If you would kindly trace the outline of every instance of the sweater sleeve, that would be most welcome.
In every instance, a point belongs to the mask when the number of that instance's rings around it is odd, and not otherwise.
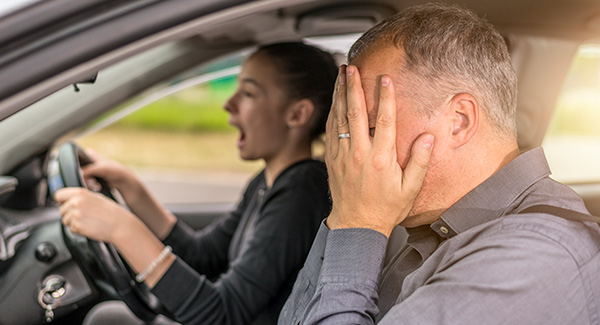
[[[176,317],[177,321],[187,324],[249,324],[277,296],[285,285],[293,281],[309,250],[320,222],[329,211],[328,189],[325,176],[321,175],[295,173],[282,180],[270,190],[255,222],[246,237],[244,247],[238,258],[230,262],[228,270],[214,283],[196,272],[178,258],[157,284],[152,291]]]
[[[246,209],[251,190],[256,186],[257,180],[262,175],[259,175],[251,181],[236,209],[222,216],[202,230],[196,231],[182,221],[178,220],[168,236],[164,239],[163,243],[172,247],[174,253],[197,272],[211,278],[217,277],[227,269],[228,259],[228,249],[232,238],[240,222],[244,210]]]
[[[223,216],[209,227],[206,231],[195,231],[189,226],[182,221],[178,221],[169,235],[163,242],[172,247],[175,254],[196,271],[210,278],[216,277],[226,270],[228,261],[227,254],[229,244],[241,217],[233,211]]]

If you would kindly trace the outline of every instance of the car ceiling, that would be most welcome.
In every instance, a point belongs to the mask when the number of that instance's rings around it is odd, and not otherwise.
[[[118,103],[142,91],[161,79],[167,78],[199,63],[228,52],[255,44],[327,34],[361,32],[382,19],[408,6],[428,1],[410,0],[405,1],[393,0],[362,1],[332,0],[267,0],[263,1],[229,1],[230,8],[215,14],[168,28],[159,35],[151,35],[131,43],[115,46],[112,50],[64,71],[56,76],[50,76],[33,84],[31,89],[8,96],[0,97],[0,119],[4,119],[19,108],[69,84],[87,79],[91,74],[140,52],[166,42],[182,41],[201,45],[190,49],[194,56],[181,54],[187,61],[174,61],[171,74],[163,72],[153,74],[154,78],[144,77],[145,84],[132,78],[125,88],[111,101],[99,101],[100,97],[90,96],[89,110],[79,116],[73,114],[69,122],[50,126],[54,129],[40,140],[19,148],[28,148],[17,153],[16,145],[0,147],[0,155],[15,154],[7,161],[0,161],[0,171],[5,172],[27,155],[45,148],[68,130],[83,125],[92,118],[101,114]],[[519,129],[528,129],[526,133],[520,134],[520,145],[526,149],[540,144],[552,111],[545,108],[552,106],[573,54],[581,40],[600,40],[600,2],[588,0],[466,0],[460,1],[446,1],[460,4],[475,11],[497,26],[514,43],[513,58],[528,63],[522,66],[515,63],[521,86],[520,93],[528,94],[527,98],[519,98],[520,106]],[[564,66],[554,67],[553,74],[544,79],[558,80],[547,84],[539,84],[539,71],[543,70],[542,64],[556,65],[557,61]],[[19,42],[11,42],[0,37],[4,47],[0,52],[0,70],[3,57],[13,48],[18,49]],[[43,2],[61,6],[82,2],[71,0],[49,0]],[[95,5],[122,3],[118,1],[94,0]],[[9,22],[0,21],[0,27],[19,26],[14,20]],[[0,83],[0,93],[10,86]],[[27,29],[21,26],[21,30],[14,30],[13,36]],[[183,3],[185,0],[169,0]],[[148,3],[162,1],[138,1]]]
[[[98,23],[91,19],[92,15],[109,16],[115,26],[117,22],[112,16],[123,15],[152,6],[162,10],[173,7],[180,11],[202,14],[190,0],[171,0],[167,1],[147,0],[124,1],[108,0],[92,0],[83,2],[75,0],[47,0],[33,5],[30,9],[21,11],[0,21],[0,28],[3,32],[0,36],[0,68],[8,54],[22,53],[23,40],[30,40],[51,33],[76,35],[74,29],[63,21],[77,21],[76,17],[82,17],[86,24],[73,24],[82,29],[92,25],[97,27]],[[592,0],[456,0],[451,1],[472,9],[500,28],[504,32],[535,33],[565,38],[588,39],[598,39],[600,35],[600,2]],[[374,19],[378,19],[414,4],[428,2],[424,0],[279,0],[253,1],[215,1],[204,1],[204,3],[219,3],[222,9],[235,6],[244,6],[252,13],[251,7],[262,7],[281,22],[287,20],[293,23],[287,26],[298,29],[299,33],[330,33],[339,25],[347,29],[354,25],[356,31],[362,31]],[[135,20],[139,24],[152,24],[157,25],[154,30],[168,26],[163,20],[169,19],[174,20],[163,13],[162,19],[155,19],[151,22],[141,19]],[[265,36],[265,28],[274,19],[262,20],[253,19],[253,25]],[[0,100],[4,95],[3,89],[10,86],[4,84],[0,89]],[[252,36],[235,32],[232,37],[241,37]],[[248,25],[240,25],[244,31],[251,31]],[[277,24],[273,31],[286,26]],[[309,21],[314,24],[302,24]],[[127,31],[121,28],[122,34]]]
[[[503,31],[516,31],[566,37],[573,37],[581,39],[598,39],[600,35],[600,2],[592,0],[460,0],[453,1],[442,1],[446,3],[455,3],[469,8],[487,19]],[[355,4],[374,4],[392,9],[396,12],[406,7],[417,4],[431,2],[426,0],[397,0],[349,1],[335,0],[333,1],[319,1],[318,8],[315,8],[314,4],[301,5],[285,11],[287,15],[299,17],[313,11],[318,11],[328,7],[335,10],[342,2],[346,7]]]

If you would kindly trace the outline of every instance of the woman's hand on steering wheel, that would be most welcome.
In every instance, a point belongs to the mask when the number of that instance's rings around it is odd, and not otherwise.
[[[98,177],[97,181],[103,186],[102,192],[107,198],[98,193],[87,190],[82,168],[94,163],[94,159],[90,157],[74,143],[68,142],[60,146],[57,158],[59,174],[66,188],[56,192],[55,198],[61,205],[60,211],[64,216],[63,237],[69,249],[86,270],[96,267],[101,270],[104,276],[115,289],[115,293],[119,295],[137,317],[148,322],[154,319],[157,314],[166,312],[158,301],[143,284],[137,283],[134,278],[134,271],[139,272],[155,257],[139,254],[138,247],[155,247],[145,251],[151,254],[162,249],[162,244],[138,218],[113,200],[110,187],[104,179]],[[74,244],[71,231],[88,237],[87,248]],[[126,259],[128,255],[134,270],[130,268],[117,251],[118,248]],[[86,249],[90,251],[96,263],[90,263]],[[146,283],[151,280],[148,277]]]
[[[106,158],[92,150],[86,150],[85,153],[91,160],[91,162],[81,167],[83,177],[85,178],[88,188],[93,189],[96,185],[95,179],[98,178],[103,179],[107,183],[109,187],[118,190],[127,202],[132,201],[133,198],[141,188],[141,182],[134,172],[125,166],[116,161]]]
[[[59,211],[63,217],[62,222],[72,232],[94,240],[109,242],[115,244],[115,239],[122,233],[134,233],[131,228],[136,226],[132,220],[138,219],[134,215],[112,200],[101,194],[95,193],[83,188],[70,187],[62,189],[56,192],[55,197],[56,201],[61,204]]]

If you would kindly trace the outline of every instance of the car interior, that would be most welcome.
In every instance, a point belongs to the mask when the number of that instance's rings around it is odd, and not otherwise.
[[[41,293],[51,279],[66,289],[59,306],[53,310],[53,322],[80,323],[88,309],[100,300],[122,298],[95,261],[84,240],[68,234],[61,225],[57,205],[52,198],[51,189],[70,184],[61,169],[75,171],[79,166],[60,162],[59,148],[106,121],[114,121],[125,115],[126,107],[138,106],[152,94],[169,94],[170,80],[197,78],[190,72],[230,55],[247,52],[257,45],[288,40],[306,40],[327,47],[332,37],[355,37],[383,19],[422,0],[388,0],[368,1],[318,0],[212,1],[91,1],[87,4],[63,0],[39,2],[8,15],[0,16],[0,38],[0,80],[7,80],[0,87],[0,238],[0,324],[37,324],[46,321],[45,309],[39,302]],[[519,81],[518,114],[519,145],[523,151],[542,145],[555,112],[556,104],[575,55],[582,44],[600,41],[600,3],[581,0],[546,1],[542,0],[464,0],[455,2],[473,10],[495,24],[506,39]],[[172,204],[167,207],[180,218],[198,230],[232,207],[233,202],[207,204]],[[600,178],[591,178],[567,184],[581,194],[591,214],[600,215]],[[344,49],[331,49],[344,64]],[[225,75],[234,74],[239,70],[232,69]],[[152,300],[146,292],[143,298]]]

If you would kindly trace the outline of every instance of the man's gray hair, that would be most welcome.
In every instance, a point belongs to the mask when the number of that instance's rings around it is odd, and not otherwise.
[[[350,62],[382,46],[392,45],[404,51],[404,63],[397,72],[402,76],[403,95],[412,100],[421,111],[431,116],[436,109],[451,96],[461,93],[468,93],[475,97],[492,124],[503,134],[512,134],[516,136],[516,118],[517,82],[505,40],[493,26],[469,10],[457,6],[441,4],[429,4],[411,7],[398,14],[384,20],[366,32],[353,44],[347,56]]]

